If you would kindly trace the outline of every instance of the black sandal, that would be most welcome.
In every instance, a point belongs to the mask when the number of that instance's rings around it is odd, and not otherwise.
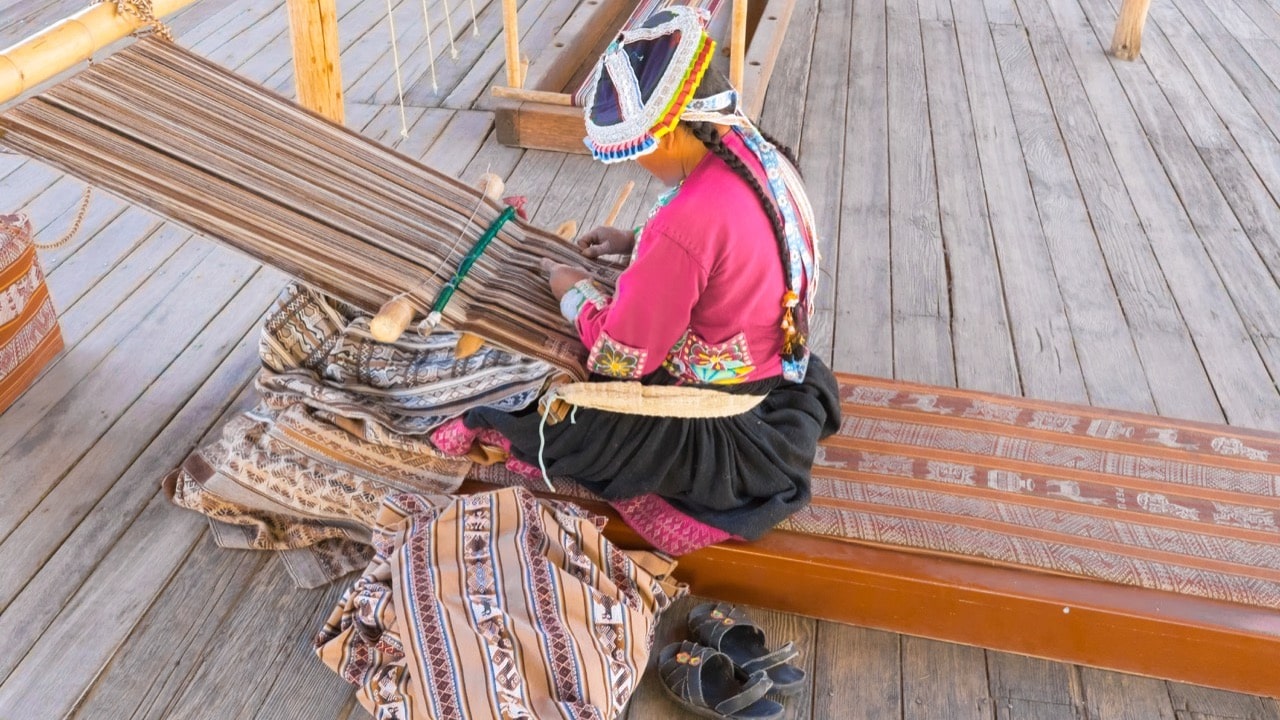
[[[663,687],[671,697],[697,715],[712,718],[728,718],[732,720],[779,720],[785,711],[781,705],[764,697],[772,688],[772,683],[763,671],[748,676],[736,668],[729,656],[709,648],[686,640],[666,646],[660,651],[658,663]]]
[[[740,670],[749,675],[763,670],[773,683],[773,691],[783,695],[793,694],[803,689],[806,682],[806,672],[789,662],[800,655],[791,641],[772,652],[766,645],[764,632],[742,611],[728,603],[704,603],[694,608],[689,614],[688,623],[690,631],[698,642],[727,655]]]

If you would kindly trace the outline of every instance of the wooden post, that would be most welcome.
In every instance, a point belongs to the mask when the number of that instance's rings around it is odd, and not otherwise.
[[[1113,37],[1111,52],[1117,58],[1130,61],[1136,59],[1140,52],[1142,35],[1150,4],[1150,0],[1123,0],[1119,16]]]
[[[0,52],[0,105],[9,102],[36,86],[65,72],[90,59],[98,51],[126,37],[139,29],[140,25],[135,17],[117,14],[113,3],[94,4],[40,31]],[[153,0],[152,8],[156,17],[165,17],[190,4],[194,0]]]
[[[730,40],[730,83],[741,95],[745,92],[744,83],[746,40],[746,27],[748,11],[748,0],[733,0]]]
[[[505,42],[506,70],[508,87],[519,89],[523,87],[522,67],[519,49],[519,30],[516,0],[503,0],[503,31]]]
[[[339,124],[345,121],[337,26],[336,0],[287,0],[298,103]]]

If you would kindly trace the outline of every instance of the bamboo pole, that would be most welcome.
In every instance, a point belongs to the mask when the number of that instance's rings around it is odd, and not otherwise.
[[[730,82],[733,88],[737,90],[741,96],[745,89],[743,85],[744,79],[746,42],[746,29],[748,10],[748,0],[734,0],[732,8],[732,18],[730,40]]]
[[[503,31],[505,43],[506,69],[508,86],[515,89],[523,88],[523,81],[520,55],[519,50],[519,30],[516,0],[503,0]]]
[[[142,23],[135,17],[117,14],[114,4],[105,3],[94,5],[56,23],[0,52],[0,105],[9,102],[44,82],[61,74],[92,58],[94,54],[140,29]],[[165,17],[194,2],[194,0],[152,0],[155,17]]]
[[[287,0],[298,103],[338,124],[345,123],[338,36],[336,0]]]
[[[1137,58],[1141,49],[1141,39],[1151,0],[1124,0],[1122,5],[1113,37],[1111,52],[1117,58],[1131,61]]]

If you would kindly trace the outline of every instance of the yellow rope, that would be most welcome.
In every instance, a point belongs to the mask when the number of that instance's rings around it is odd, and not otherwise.
[[[118,14],[136,18],[141,22],[143,28],[151,33],[171,42],[175,39],[169,27],[155,15],[151,0],[101,0],[101,2],[112,2]]]

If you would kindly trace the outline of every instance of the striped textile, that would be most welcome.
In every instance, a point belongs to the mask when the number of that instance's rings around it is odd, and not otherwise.
[[[567,503],[540,501],[523,488],[508,489],[459,497],[399,495],[385,501],[375,532],[376,558],[338,603],[314,644],[322,662],[358,688],[359,701],[374,717],[403,720],[516,718],[609,719],[620,715],[646,666],[656,617],[682,589],[664,582],[674,563],[649,553],[621,551],[602,535],[603,520]]]
[[[29,220],[25,215],[0,215],[0,413],[8,408],[34,381],[40,372],[63,348],[63,340],[46,283],[38,263]]]
[[[1280,607],[1280,435],[1107,410],[839,374],[843,419],[840,431],[820,444],[812,472],[812,504],[778,525],[778,530],[852,542],[919,551],[1270,608]],[[538,485],[496,466],[474,467],[468,478],[493,485]],[[556,493],[580,502],[599,499],[567,480],[555,479]]]

